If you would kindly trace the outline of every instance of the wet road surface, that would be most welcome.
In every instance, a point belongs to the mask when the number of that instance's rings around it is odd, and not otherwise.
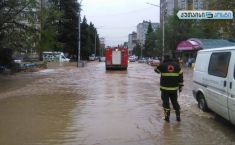
[[[163,113],[161,105],[159,86],[159,75],[153,72],[153,67],[144,64],[130,63],[127,71],[105,71],[105,67],[104,63],[93,62],[88,64],[85,68],[75,68],[76,64],[71,64],[63,66],[56,66],[52,65],[49,69],[34,73],[26,73],[9,76],[0,76],[0,145],[181,145],[185,144],[194,145],[218,145],[222,144],[231,145],[235,144],[235,127],[212,113],[204,113],[199,110],[191,92],[192,80],[192,70],[184,70],[185,80],[185,86],[183,91],[180,95],[179,100],[182,110],[182,122],[176,122],[174,111],[171,111],[171,116],[170,123],[165,123],[162,119]]]

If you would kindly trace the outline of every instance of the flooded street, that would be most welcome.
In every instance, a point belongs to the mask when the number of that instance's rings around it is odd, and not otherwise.
[[[76,64],[70,64],[62,66],[50,66],[49,69],[33,73],[19,74],[11,76],[0,76],[0,145],[182,145],[186,144],[193,145],[231,145],[235,144],[235,127],[212,113],[206,113],[202,112],[197,108],[197,104],[192,95],[192,70],[184,70],[185,87],[180,95],[179,100],[182,110],[182,120],[180,123],[175,121],[175,115],[172,109],[171,114],[170,123],[166,123],[162,118],[163,116],[162,103],[160,98],[159,81],[160,76],[153,71],[154,68],[146,64],[130,63],[127,71],[105,71],[105,63],[92,62],[83,68],[75,68]]]

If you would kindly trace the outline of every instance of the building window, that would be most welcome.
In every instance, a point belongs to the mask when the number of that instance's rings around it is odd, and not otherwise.
[[[203,9],[203,5],[204,6],[202,2],[200,4],[200,8]]]
[[[219,53],[212,53],[210,60],[208,72],[211,76],[212,75],[225,78],[227,77],[228,68],[231,55],[231,53],[229,52],[223,52]]]

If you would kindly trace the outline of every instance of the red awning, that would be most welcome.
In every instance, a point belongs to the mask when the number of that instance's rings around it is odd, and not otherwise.
[[[188,41],[183,41],[179,43],[176,50],[179,51],[184,51],[197,50],[201,48],[199,43],[195,41],[191,40],[186,40]]]

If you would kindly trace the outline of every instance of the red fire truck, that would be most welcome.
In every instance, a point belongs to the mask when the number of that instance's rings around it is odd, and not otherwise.
[[[120,47],[117,47],[113,48],[106,48],[106,53],[105,51],[106,59],[106,70],[117,69],[127,70],[128,64],[128,49],[126,48]]]

